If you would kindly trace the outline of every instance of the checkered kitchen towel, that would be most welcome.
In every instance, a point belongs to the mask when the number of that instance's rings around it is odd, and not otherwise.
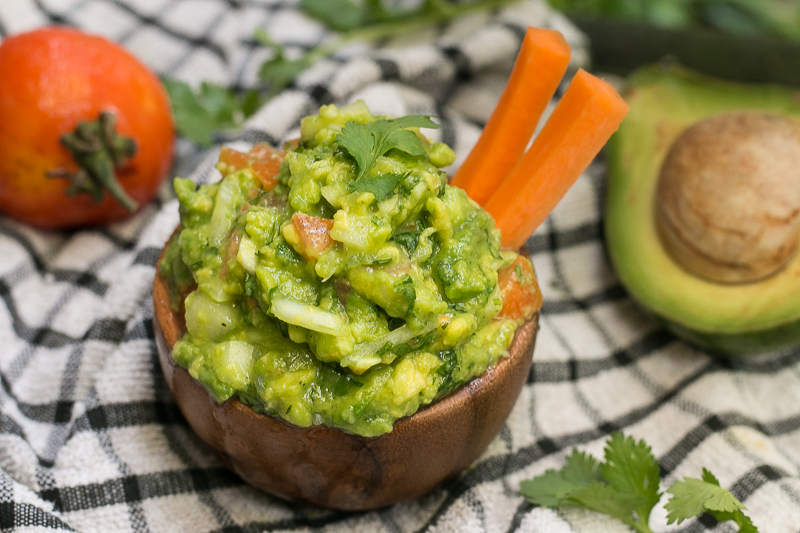
[[[709,467],[746,505],[763,533],[800,531],[800,350],[739,361],[718,360],[677,340],[639,310],[621,288],[604,255],[601,227],[604,176],[599,162],[584,175],[529,243],[545,297],[538,344],[529,381],[501,434],[471,470],[427,496],[380,511],[355,514],[333,512],[280,501],[250,487],[222,467],[209,448],[195,437],[175,406],[158,367],[152,329],[150,295],[156,257],[177,222],[177,208],[168,191],[131,221],[70,233],[43,232],[0,218],[0,531],[165,532],[357,531],[362,532],[624,532],[625,526],[607,517],[580,510],[557,511],[529,506],[516,492],[520,481],[559,465],[573,445],[600,456],[606,435],[620,429],[651,444],[668,482]],[[244,140],[280,140],[290,136],[301,118],[322,104],[364,98],[376,112],[397,115],[421,113],[438,115],[444,127],[438,133],[464,159],[501,90],[527,25],[559,28],[574,47],[573,68],[586,64],[587,47],[581,34],[539,0],[525,0],[490,14],[472,16],[430,31],[371,46],[357,45],[313,67],[261,111],[249,124]],[[0,0],[0,32],[3,36],[51,23],[74,25],[121,42],[161,74],[194,82],[205,80],[241,87],[255,86],[257,68],[270,53],[250,38],[259,26],[297,52],[328,37],[323,28],[299,14],[294,2],[278,0]],[[181,142],[177,172],[203,180],[216,179],[207,155]],[[666,528],[663,506],[651,518],[656,531],[732,531],[707,517]]]

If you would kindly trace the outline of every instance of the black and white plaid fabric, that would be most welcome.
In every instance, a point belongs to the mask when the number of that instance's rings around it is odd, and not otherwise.
[[[601,457],[604,439],[616,429],[650,442],[667,481],[699,474],[705,465],[745,504],[762,533],[800,531],[800,349],[737,361],[718,360],[677,340],[634,305],[619,284],[605,256],[602,238],[603,165],[595,162],[529,243],[545,299],[531,377],[506,425],[482,458],[458,479],[424,497],[377,512],[346,514],[283,502],[250,487],[220,466],[212,451],[195,437],[175,406],[158,366],[151,324],[151,287],[157,254],[177,223],[177,209],[168,189],[139,215],[125,223],[69,233],[38,231],[0,216],[0,531],[153,532],[453,532],[625,532],[625,525],[586,511],[533,508],[516,493],[520,481],[559,466],[573,445]],[[437,29],[372,45],[358,44],[311,68],[253,118],[240,142],[277,141],[291,136],[300,118],[326,103],[364,98],[375,112],[396,115],[421,113],[438,115],[444,127],[436,133],[464,158],[496,101],[528,24],[561,29],[574,49],[573,69],[587,64],[588,46],[581,34],[541,0],[526,0],[489,14],[470,16]],[[301,16],[294,2],[282,0],[0,0],[0,34],[4,36],[52,23],[72,25],[119,41],[159,73],[196,83],[204,79],[237,87],[255,87],[257,69],[270,52],[252,40],[253,31],[261,26],[295,53],[321,42],[327,35],[321,26]],[[176,174],[214,181],[213,153],[204,153],[181,141]],[[656,531],[734,531],[706,517],[667,528],[663,501],[650,521]]]

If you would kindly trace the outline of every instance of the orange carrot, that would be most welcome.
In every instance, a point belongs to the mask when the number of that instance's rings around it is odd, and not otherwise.
[[[486,204],[485,208],[495,218],[497,226],[501,231],[503,247],[518,249],[548,215],[616,130],[627,113],[629,106],[609,84],[581,69],[576,73],[565,93],[530,148]]]
[[[570,47],[558,31],[528,27],[528,29],[505,90],[476,144],[452,180],[453,185],[463,188],[472,199],[482,205],[488,200],[504,177],[508,175],[520,159],[535,129],[539,119],[556,90],[567,68],[570,57]]]

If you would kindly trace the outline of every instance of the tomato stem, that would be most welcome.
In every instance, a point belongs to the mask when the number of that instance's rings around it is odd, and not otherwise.
[[[97,202],[102,202],[105,190],[130,212],[135,212],[139,204],[129,196],[116,178],[115,169],[123,166],[134,156],[137,150],[136,142],[131,138],[120,136],[115,132],[116,116],[113,112],[105,111],[100,113],[97,120],[89,122],[81,121],[73,132],[63,135],[60,139],[62,145],[69,150],[79,167],[78,171],[70,172],[63,168],[55,169],[47,173],[48,177],[71,179],[71,184],[67,190],[67,195],[72,196],[81,193],[87,193]]]

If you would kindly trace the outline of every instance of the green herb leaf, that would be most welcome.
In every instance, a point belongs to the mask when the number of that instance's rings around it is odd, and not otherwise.
[[[647,506],[647,499],[643,494],[620,491],[603,482],[593,482],[585,487],[572,493],[569,499],[589,509],[609,515],[618,519],[641,533],[652,533],[646,521],[641,520],[636,513],[637,509]]]
[[[258,75],[261,80],[270,84],[270,94],[275,95],[288,85],[304,70],[309,66],[306,61],[301,59],[297,60],[290,60],[283,57],[276,57],[262,64],[259,70]]]
[[[416,293],[413,280],[409,275],[405,275],[402,279],[394,284],[394,292],[406,298],[406,300],[408,305],[406,313],[412,312],[416,299]]]
[[[733,521],[740,527],[738,533],[758,533],[758,530],[752,522],[750,518],[743,513],[742,510],[738,510],[732,513],[719,511],[708,511],[718,522]]]
[[[316,19],[337,31],[348,31],[360,26],[365,22],[365,9],[355,3],[351,0],[300,0],[300,7],[306,14]]]
[[[548,507],[556,507],[566,505],[577,505],[577,503],[569,499],[570,495],[587,487],[590,483],[602,480],[599,468],[599,463],[591,456],[574,449],[566,459],[567,465],[560,470],[548,470],[542,475],[531,480],[522,482],[520,488],[521,494],[532,503]]]
[[[219,131],[236,129],[257,110],[261,102],[257,92],[249,91],[239,98],[235,92],[218,85],[204,82],[196,92],[187,83],[173,79],[165,79],[163,83],[169,96],[178,132],[185,137],[204,147],[210,146],[214,140],[214,135]]]
[[[649,524],[650,513],[660,499],[658,466],[647,443],[615,433],[606,441],[605,462],[598,464],[594,458],[576,450],[567,457],[567,464],[560,470],[549,470],[542,475],[520,484],[520,493],[533,504],[550,507],[580,506],[615,517],[641,533],[652,533]],[[702,479],[685,478],[675,483],[667,492],[674,495],[666,505],[668,525],[708,512],[719,521],[734,521],[739,527],[739,533],[759,533],[750,519],[743,513],[744,507],[730,492],[720,487],[718,481],[709,470],[704,469]]]
[[[262,28],[258,28],[254,34],[254,38],[273,52],[272,58],[264,62],[261,66],[258,73],[259,78],[270,85],[269,97],[274,96],[292,82],[297,76],[311,64],[310,60],[305,56],[295,59],[286,58],[284,45],[276,41]]]
[[[366,173],[364,169],[369,169],[374,163],[378,156],[376,154],[376,139],[366,125],[353,122],[347,122],[341,133],[337,135],[337,139],[339,146],[345,149],[355,160],[360,171],[355,181],[360,180]]]
[[[718,481],[709,470],[704,469],[702,479],[691,478],[687,477],[674,483],[667,492],[673,495],[665,507],[668,512],[667,519],[669,524],[675,522],[679,524],[684,520],[698,515],[704,512],[709,512],[719,521],[733,520],[739,527],[739,533],[756,533],[757,529],[749,518],[742,512],[746,507],[728,491],[720,486]]]
[[[378,158],[392,149],[397,149],[414,156],[424,155],[425,150],[421,142],[414,132],[404,129],[410,127],[422,127],[436,129],[440,128],[428,116],[412,115],[388,120],[381,119],[367,124],[362,124],[349,121],[337,136],[338,145],[346,150],[355,160],[359,170],[355,181],[359,181],[368,174]]]
[[[604,478],[612,487],[621,492],[638,494],[644,497],[643,503],[634,510],[640,522],[647,524],[651,510],[658,502],[661,494],[659,490],[660,477],[658,465],[650,449],[643,440],[637,441],[631,437],[626,437],[620,433],[613,433],[607,442],[605,453],[606,462],[600,467]]]
[[[363,179],[352,183],[350,188],[354,191],[372,193],[377,201],[382,201],[392,196],[400,181],[404,178],[404,174],[385,174],[377,176]]]

